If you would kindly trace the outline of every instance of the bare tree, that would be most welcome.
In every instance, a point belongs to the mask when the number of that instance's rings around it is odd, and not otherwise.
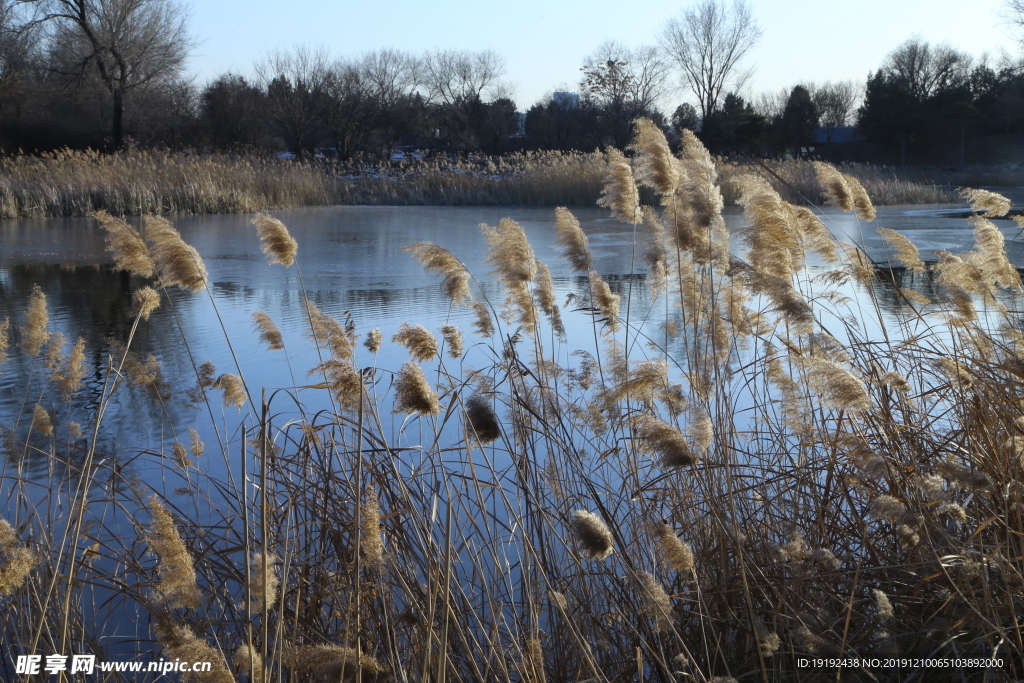
[[[750,6],[743,0],[735,0],[730,10],[721,0],[701,0],[698,4],[684,11],[681,17],[669,20],[662,33],[662,48],[681,71],[686,82],[698,99],[702,117],[706,119],[715,109],[725,86],[731,82],[737,91],[752,72],[739,69],[740,61],[757,42],[762,33],[753,16]]]
[[[0,115],[9,109],[14,109],[16,115],[20,113],[21,104],[26,94],[26,87],[39,53],[39,32],[29,19],[21,15],[12,0],[0,0]]]
[[[493,89],[500,85],[499,80],[505,73],[505,62],[497,53],[491,51],[471,52],[452,50],[444,51],[440,50],[427,54],[423,60],[420,79],[422,84],[427,87],[429,99],[448,106],[471,100],[483,100],[485,95],[494,96]]]
[[[327,52],[321,48],[314,49],[298,46],[287,52],[276,52],[268,55],[256,65],[255,69],[259,83],[266,93],[268,112],[295,148],[297,156],[301,160],[303,153],[303,145],[315,131],[323,115],[326,97],[326,90],[331,71]]]
[[[811,83],[806,87],[810,91],[812,100],[819,114],[821,127],[824,128],[827,142],[831,142],[832,134],[836,128],[850,125],[851,119],[861,95],[859,86],[852,81],[828,82],[820,85]]]
[[[972,57],[966,53],[958,51],[946,44],[934,47],[917,36],[905,42],[888,55],[883,69],[906,86],[910,93],[920,99],[926,99],[939,90],[966,82],[969,78],[972,65]]]
[[[646,110],[652,109],[657,101],[665,94],[668,71],[668,66],[658,49],[654,46],[626,47],[615,41],[605,41],[592,53],[585,58],[581,69],[584,74],[583,91],[605,102],[631,102]]]
[[[54,67],[65,75],[83,79],[94,74],[111,97],[111,132],[115,149],[122,147],[124,142],[124,100],[132,91],[163,81],[172,82],[177,78],[193,45],[187,26],[187,17],[184,7],[173,0],[21,0],[23,4],[36,5],[42,12],[37,21],[52,26],[51,45]]]

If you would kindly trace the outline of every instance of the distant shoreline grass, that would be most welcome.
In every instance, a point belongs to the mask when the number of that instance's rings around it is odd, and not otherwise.
[[[267,157],[130,150],[110,156],[91,151],[62,151],[41,155],[10,155],[0,157],[0,218],[39,218],[85,216],[102,209],[115,215],[241,213],[312,206],[370,205],[590,206],[599,198],[606,171],[604,156],[597,153],[528,153],[499,158],[483,157],[451,162],[447,159],[348,164],[325,161],[302,163]],[[725,202],[734,205],[737,195],[731,179],[749,173],[764,176],[786,200],[797,202],[825,203],[809,160],[770,160],[763,163],[786,182],[771,177],[753,160],[718,160]],[[877,205],[939,203],[958,201],[951,191],[929,183],[923,175],[908,181],[881,167],[851,163],[842,170],[860,180]]]

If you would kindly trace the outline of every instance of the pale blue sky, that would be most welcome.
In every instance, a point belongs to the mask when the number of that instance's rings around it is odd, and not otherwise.
[[[582,59],[607,38],[632,46],[655,43],[665,21],[690,3],[676,0],[647,0],[635,5],[607,0],[520,0],[513,2],[441,0],[413,2],[406,0],[247,0],[193,0],[191,26],[200,43],[190,65],[200,84],[228,70],[248,76],[254,62],[267,52],[300,44],[326,47],[336,56],[354,56],[379,47],[393,47],[416,52],[437,48],[474,50],[493,49],[506,59],[507,80],[515,86],[517,104],[522,111],[561,83],[575,89]],[[765,33],[747,61],[756,68],[747,91],[775,90],[801,82],[852,79],[861,83],[892,49],[915,33],[933,43],[947,42],[976,56],[986,51],[996,60],[1003,49],[1015,54],[1019,51],[1012,32],[999,17],[1004,0],[861,0],[856,3],[813,0],[752,0],[753,12]],[[674,102],[687,98],[682,92],[670,99]]]

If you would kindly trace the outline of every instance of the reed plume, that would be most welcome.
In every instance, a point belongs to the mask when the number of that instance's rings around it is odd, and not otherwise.
[[[671,599],[662,586],[650,572],[642,571],[641,576],[646,602],[647,612],[656,622],[661,633],[668,633],[672,628],[671,612],[672,608]]]
[[[544,665],[544,654],[541,642],[538,638],[529,638],[526,643],[526,648],[524,654],[524,682],[531,683],[546,683],[546,677]]]
[[[348,361],[353,360],[353,341],[348,331],[344,328],[330,314],[323,312],[312,300],[305,298],[305,304],[311,328],[310,337],[319,345],[328,348],[336,359]]]
[[[446,343],[449,356],[455,359],[460,358],[463,350],[463,338],[461,330],[457,326],[449,325],[445,325],[441,327],[441,332]]]
[[[883,620],[888,620],[893,618],[894,614],[893,607],[887,595],[879,589],[872,589],[871,593],[876,607],[876,611],[879,617]]]
[[[534,293],[537,304],[547,317],[552,327],[553,332],[560,337],[564,337],[565,329],[555,297],[554,286],[550,271],[546,264],[538,260],[536,265],[537,269],[536,285]]]
[[[925,271],[924,263],[920,258],[918,250],[911,240],[899,233],[893,230],[885,228],[877,228],[878,233],[895,252],[895,258],[906,268],[910,271],[922,275]]]
[[[443,276],[443,285],[445,293],[454,305],[462,305],[472,301],[469,285],[470,273],[463,263],[448,250],[433,243],[427,242],[419,242],[402,249],[411,253],[420,263],[425,270]]]
[[[265,213],[258,213],[252,220],[253,224],[257,226],[257,231],[263,252],[270,257],[269,265],[278,264],[288,267],[294,263],[296,257],[298,244],[291,236],[286,226],[279,220]]]
[[[408,350],[413,359],[422,362],[431,361],[438,353],[437,339],[434,334],[421,325],[411,325],[403,322],[398,333],[393,336],[392,342],[400,344]]]
[[[537,320],[529,285],[535,277],[537,260],[522,228],[518,223],[505,217],[495,229],[485,224],[480,225],[489,248],[486,262],[494,266],[493,272],[502,282],[506,291],[505,311],[503,315],[508,322],[519,322],[527,333],[533,333]]]
[[[94,215],[101,227],[107,233],[105,238],[107,249],[114,257],[117,269],[126,270],[139,276],[147,278],[152,276],[156,272],[156,268],[148,249],[139,234],[122,219],[112,217],[105,211],[97,211]]]
[[[688,573],[694,569],[694,555],[691,546],[680,539],[670,525],[663,521],[654,528],[658,547],[663,558],[674,571],[684,574]]]
[[[223,398],[225,406],[234,407],[240,409],[245,405],[246,399],[246,391],[245,386],[241,378],[237,375],[230,373],[222,373],[214,382],[212,386],[215,388],[220,388],[223,392]]]
[[[572,529],[585,555],[594,560],[603,560],[613,552],[613,535],[605,523],[599,516],[589,511],[580,509],[574,513],[570,523]]]
[[[156,267],[163,285],[168,286],[176,285],[193,292],[199,292],[206,288],[208,276],[205,266],[198,252],[184,241],[176,229],[165,218],[149,216],[145,218],[144,231],[150,243]]]
[[[367,683],[377,680],[389,669],[367,654],[359,652],[353,648],[331,645],[292,645],[285,648],[282,659],[285,665],[299,676],[313,675],[320,680],[335,683],[344,683],[348,681],[360,681]]]
[[[663,467],[673,468],[689,467],[696,463],[697,457],[680,431],[675,427],[659,419],[648,414],[639,414],[631,419],[632,430],[642,449],[658,456]]]
[[[643,259],[648,269],[647,275],[648,285],[652,298],[656,298],[660,292],[664,290],[667,284],[668,262],[668,253],[666,245],[667,233],[656,212],[652,207],[642,206],[643,221],[646,231],[646,248],[643,254]]]
[[[242,644],[233,657],[232,661],[242,675],[246,675],[252,683],[266,683],[266,677],[263,660],[258,650],[249,644]]]
[[[8,360],[8,350],[10,346],[10,318],[5,318],[0,321],[0,366]]]
[[[280,579],[278,575],[277,566],[279,559],[274,553],[254,552],[250,558],[250,565],[252,572],[249,578],[249,590],[253,613],[267,614],[273,608],[277,601]]]
[[[49,322],[49,318],[46,301],[46,296],[38,285],[34,285],[26,311],[26,325],[21,329],[22,347],[28,356],[36,357],[45,343],[49,340],[50,332],[47,327]]]
[[[847,212],[855,210],[853,194],[847,182],[847,177],[830,164],[816,161],[814,167],[819,182],[823,187],[824,192],[829,199],[829,203]]]
[[[833,361],[819,358],[802,357],[794,360],[803,372],[803,378],[818,396],[826,407],[837,409],[864,411],[870,409],[871,403],[865,383],[848,369]]]
[[[204,445],[197,430],[193,428],[189,428],[190,440],[191,438],[189,449],[192,455],[197,458],[201,458],[204,453]]]
[[[310,371],[310,375],[320,373],[324,374],[330,384],[330,388],[342,410],[353,410],[358,409],[362,391],[362,375],[349,361],[333,358],[325,361]]]
[[[367,335],[367,337],[364,343],[367,349],[372,353],[376,354],[380,349],[383,339],[382,333],[379,328],[373,328]]]
[[[151,313],[159,307],[160,303],[160,294],[150,286],[144,286],[134,292],[133,297],[132,304],[129,315],[133,317],[137,317],[144,321],[148,321]]]
[[[661,195],[673,195],[679,179],[679,173],[664,133],[649,118],[639,118],[634,121],[634,137],[628,148],[636,152],[636,177],[641,184],[649,186]]]
[[[490,402],[486,397],[479,394],[473,394],[465,401],[466,419],[466,431],[470,439],[482,445],[489,444],[500,438],[501,434],[500,424]]]
[[[62,365],[55,374],[54,378],[59,392],[63,400],[70,402],[75,394],[80,390],[86,372],[85,359],[85,342],[84,338],[79,337]]]
[[[618,295],[613,294],[607,282],[595,271],[590,271],[589,276],[590,288],[593,299],[592,305],[599,309],[605,318],[608,329],[613,331],[617,329],[620,299]]]
[[[172,454],[178,465],[183,470],[194,466],[194,463],[189,459],[187,450],[183,444],[175,440],[172,445]]]
[[[844,175],[846,181],[852,194],[855,211],[857,216],[863,220],[872,221],[876,219],[876,210],[872,201],[862,184],[855,178],[848,175]]]
[[[18,534],[7,520],[0,517],[0,596],[9,595],[22,586],[29,574],[38,562],[37,556],[30,550],[21,544]]]
[[[473,305],[475,316],[473,327],[475,331],[483,337],[488,338],[492,336],[495,330],[493,320],[486,304],[477,300]]]
[[[974,227],[975,251],[967,255],[966,260],[978,268],[989,284],[1009,288],[1021,288],[1021,280],[1016,268],[1007,258],[1005,250],[1005,240],[1001,231],[987,219],[979,217],[975,217],[970,220]]]
[[[884,520],[895,523],[900,521],[903,517],[906,511],[905,505],[894,497],[887,495],[880,495],[870,501],[868,508],[868,514],[877,519]]]
[[[383,567],[384,559],[384,548],[381,539],[381,516],[379,499],[375,489],[371,487],[364,498],[361,509],[362,517],[361,522],[361,539],[362,549],[367,563],[371,568],[379,570]]]
[[[957,193],[968,201],[974,211],[987,218],[996,218],[1006,216],[1012,207],[1010,200],[1004,196],[988,190],[962,187],[957,189]]]
[[[267,313],[263,311],[256,311],[252,316],[254,325],[259,333],[259,341],[266,343],[269,350],[280,350],[284,349],[284,345],[283,338],[279,329]]]
[[[607,153],[608,171],[601,197],[597,203],[610,209],[612,215],[626,223],[635,224],[640,221],[640,214],[639,195],[629,161],[618,149],[610,148]]]
[[[438,396],[431,388],[421,368],[413,361],[409,361],[402,366],[397,375],[395,386],[396,395],[395,412],[414,413],[424,416],[438,414],[441,409]]]
[[[556,207],[555,212],[555,220],[554,227],[556,235],[555,244],[563,248],[562,257],[567,259],[574,270],[583,273],[590,272],[592,264],[592,255],[589,249],[588,239],[574,215],[566,207]]]
[[[207,672],[190,672],[192,679],[199,683],[235,683],[235,679],[228,668],[222,652],[208,644],[205,639],[198,637],[186,624],[175,621],[173,615],[163,609],[153,609],[153,627],[158,641],[163,649],[164,660],[178,659],[187,662],[209,662],[212,668]]]
[[[198,607],[200,600],[200,594],[196,584],[196,577],[193,561],[167,508],[153,495],[148,501],[152,520],[146,534],[146,539],[150,549],[158,558],[157,572],[158,584],[156,591],[156,600],[171,609],[183,607]]]
[[[31,429],[45,436],[50,436],[53,432],[53,426],[50,415],[42,406],[37,403],[34,407],[33,412],[33,416],[31,424]]]

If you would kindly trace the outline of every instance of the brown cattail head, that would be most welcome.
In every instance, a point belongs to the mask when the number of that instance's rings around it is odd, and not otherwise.
[[[633,224],[639,223],[641,219],[640,213],[639,196],[631,167],[629,161],[619,150],[612,148],[607,152],[608,170],[601,196],[597,203],[610,209],[613,216],[625,222]]]
[[[208,275],[205,266],[198,252],[184,241],[176,229],[165,218],[149,216],[145,219],[144,230],[151,245],[158,272],[164,286],[176,285],[194,292],[199,292],[206,288]]]
[[[291,236],[287,228],[281,221],[264,213],[258,213],[252,220],[253,224],[257,226],[257,231],[260,239],[263,252],[271,258],[269,264],[280,264],[286,267],[291,266],[295,260],[298,244]]]
[[[482,445],[493,442],[501,436],[500,424],[490,402],[486,397],[479,394],[474,394],[467,399],[465,404],[466,414],[466,430],[469,438]]]
[[[398,333],[393,336],[392,341],[405,347],[416,361],[424,362],[432,360],[438,354],[438,347],[436,337],[422,325],[411,325],[403,322]]]
[[[629,148],[636,152],[636,175],[641,184],[647,185],[661,195],[672,195],[675,191],[679,178],[678,169],[663,131],[648,118],[639,118],[634,121],[634,138]]]
[[[196,583],[196,577],[193,561],[166,507],[154,496],[149,499],[149,508],[153,519],[146,535],[150,549],[158,558],[158,584],[156,592],[157,601],[172,609],[182,607],[197,607],[201,599]]]
[[[148,321],[150,314],[160,306],[160,294],[150,286],[146,286],[134,291],[130,315]]]
[[[283,338],[279,329],[267,313],[263,311],[258,311],[253,314],[253,321],[254,325],[260,334],[260,341],[266,343],[269,350],[280,350],[284,349]]]
[[[384,550],[381,538],[381,516],[379,500],[375,489],[370,488],[362,503],[361,540],[362,550],[365,556],[367,563],[371,568],[379,570],[383,566],[384,558]]]
[[[396,396],[395,412],[416,413],[423,416],[439,414],[441,408],[438,396],[431,388],[421,368],[412,360],[403,365],[398,374],[395,382]]]
[[[101,227],[106,233],[107,250],[114,256],[116,267],[121,270],[127,270],[142,277],[151,277],[156,270],[148,249],[139,234],[124,221],[118,218],[114,218],[104,211],[98,211],[94,215]]]
[[[463,339],[461,330],[457,326],[449,325],[445,325],[441,327],[441,332],[446,343],[449,356],[456,359],[460,358],[463,350]]]
[[[38,559],[35,554],[21,544],[17,533],[7,520],[0,518],[0,596],[11,594],[20,587],[36,564]]]
[[[592,512],[580,509],[575,512],[571,521],[571,527],[584,552],[590,559],[601,560],[609,556],[613,551],[613,535],[602,519]]]
[[[373,353],[377,353],[381,346],[383,338],[382,333],[379,328],[373,328],[367,335],[367,337],[364,343],[367,349]]]
[[[224,402],[225,406],[232,406],[240,409],[246,403],[246,392],[244,383],[240,377],[231,373],[223,373],[213,383],[212,387],[222,389]]]
[[[997,218],[1007,215],[1012,206],[1010,200],[1004,196],[987,190],[970,188],[958,188],[957,192],[968,201],[974,211],[988,218]]]
[[[261,613],[265,614],[272,610],[277,600],[280,579],[278,575],[277,566],[279,560],[274,553],[254,552],[250,558],[250,565],[251,571],[249,589],[253,613]]]
[[[557,207],[555,211],[556,220],[554,226],[557,238],[555,243],[563,248],[563,255],[569,262],[575,271],[585,273],[590,271],[592,263],[592,255],[589,249],[587,238],[575,216],[566,207]]]
[[[419,262],[426,271],[444,276],[443,285],[446,294],[454,305],[460,305],[472,300],[469,284],[470,274],[464,264],[448,250],[433,243],[427,242],[421,242],[405,247],[404,251],[410,252]]]
[[[26,326],[21,328],[22,346],[26,353],[31,357],[37,356],[42,347],[49,339],[50,333],[47,327],[49,319],[46,301],[46,296],[38,285],[34,285],[26,311]]]

